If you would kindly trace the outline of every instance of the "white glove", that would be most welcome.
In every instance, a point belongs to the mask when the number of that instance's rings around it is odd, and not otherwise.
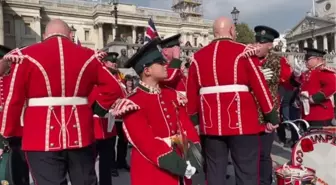
[[[273,76],[273,71],[269,68],[263,68],[265,69],[261,68],[260,69],[264,76],[266,80],[270,80]]]
[[[293,72],[296,77],[298,77],[304,72],[308,70],[305,64],[301,61],[299,61],[296,57],[294,60],[294,67]]]
[[[191,179],[191,178],[196,172],[196,168],[192,166],[191,167],[190,161],[186,161],[187,165],[188,165],[186,169],[185,176],[187,179]]]

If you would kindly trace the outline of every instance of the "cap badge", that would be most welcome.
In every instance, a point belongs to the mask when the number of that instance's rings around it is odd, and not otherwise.
[[[261,35],[265,35],[266,33],[265,29],[264,31],[263,29],[261,32]]]

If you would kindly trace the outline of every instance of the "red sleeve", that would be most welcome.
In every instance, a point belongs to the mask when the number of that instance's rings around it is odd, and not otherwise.
[[[187,89],[186,93],[188,101],[187,106],[187,112],[194,124],[197,125],[199,124],[198,114],[199,108],[199,103],[200,99],[199,94],[200,87],[199,82],[200,79],[198,78],[197,71],[198,66],[196,61],[192,62],[188,72],[187,85]]]
[[[280,70],[280,83],[287,83],[289,82],[291,77],[292,77],[292,70],[289,64],[288,63],[287,59],[285,57],[281,57],[280,62],[281,69]]]
[[[28,75],[27,72],[29,62],[25,59],[19,63],[12,64],[13,68],[11,70],[11,80],[10,78],[9,83],[8,95],[5,102],[1,124],[0,134],[6,137],[18,136],[21,137],[22,135],[22,128],[20,124],[20,119],[22,111],[26,98],[25,94],[26,90],[26,80]],[[10,55],[14,57],[20,55],[16,52],[14,52]]]
[[[330,97],[335,94],[336,90],[336,78],[335,73],[327,71],[321,71],[319,74],[320,84],[321,82],[321,88],[320,90],[327,98]]]
[[[96,64],[97,72],[97,85],[97,90],[100,94],[95,98],[95,102],[93,106],[94,113],[102,117],[107,113],[112,105],[116,100],[120,98],[124,98],[126,95],[118,80],[109,72],[107,68],[103,66],[101,62],[96,59],[95,61],[91,61]]]
[[[166,79],[160,83],[171,88],[176,89],[177,86],[182,77],[181,76],[182,74],[180,69],[182,61],[178,59],[173,59],[167,66],[167,72],[168,74],[167,79]]]
[[[247,65],[246,72],[248,77],[250,87],[251,87],[261,108],[262,111],[265,115],[265,120],[269,122],[274,124],[278,124],[279,123],[279,119],[278,115],[277,110],[274,109],[272,97],[268,86],[263,74],[261,72],[258,68],[259,67],[255,65],[257,61],[259,60],[255,57],[251,58],[247,58]]]

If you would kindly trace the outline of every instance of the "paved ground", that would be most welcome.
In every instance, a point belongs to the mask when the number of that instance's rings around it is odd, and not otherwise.
[[[272,157],[275,162],[279,164],[282,164],[287,163],[290,157],[290,150],[287,148],[283,148],[279,143],[275,142],[273,145],[273,152]],[[129,173],[124,171],[120,171],[120,176],[116,178],[113,178],[113,185],[130,185],[129,174]],[[194,177],[193,185],[204,185],[204,175],[201,174]],[[234,185],[234,179],[232,176],[229,180],[229,181],[228,185]],[[231,167],[230,165],[228,174],[232,175],[234,174],[232,166]],[[99,173],[98,170],[98,162],[96,165],[97,173]]]

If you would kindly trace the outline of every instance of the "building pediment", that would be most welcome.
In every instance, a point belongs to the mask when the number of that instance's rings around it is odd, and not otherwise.
[[[334,22],[329,20],[316,17],[307,16],[299,22],[292,30],[291,33],[291,37],[296,35],[300,35],[307,32],[311,31],[312,29],[317,30],[321,28],[322,28],[336,24]]]

